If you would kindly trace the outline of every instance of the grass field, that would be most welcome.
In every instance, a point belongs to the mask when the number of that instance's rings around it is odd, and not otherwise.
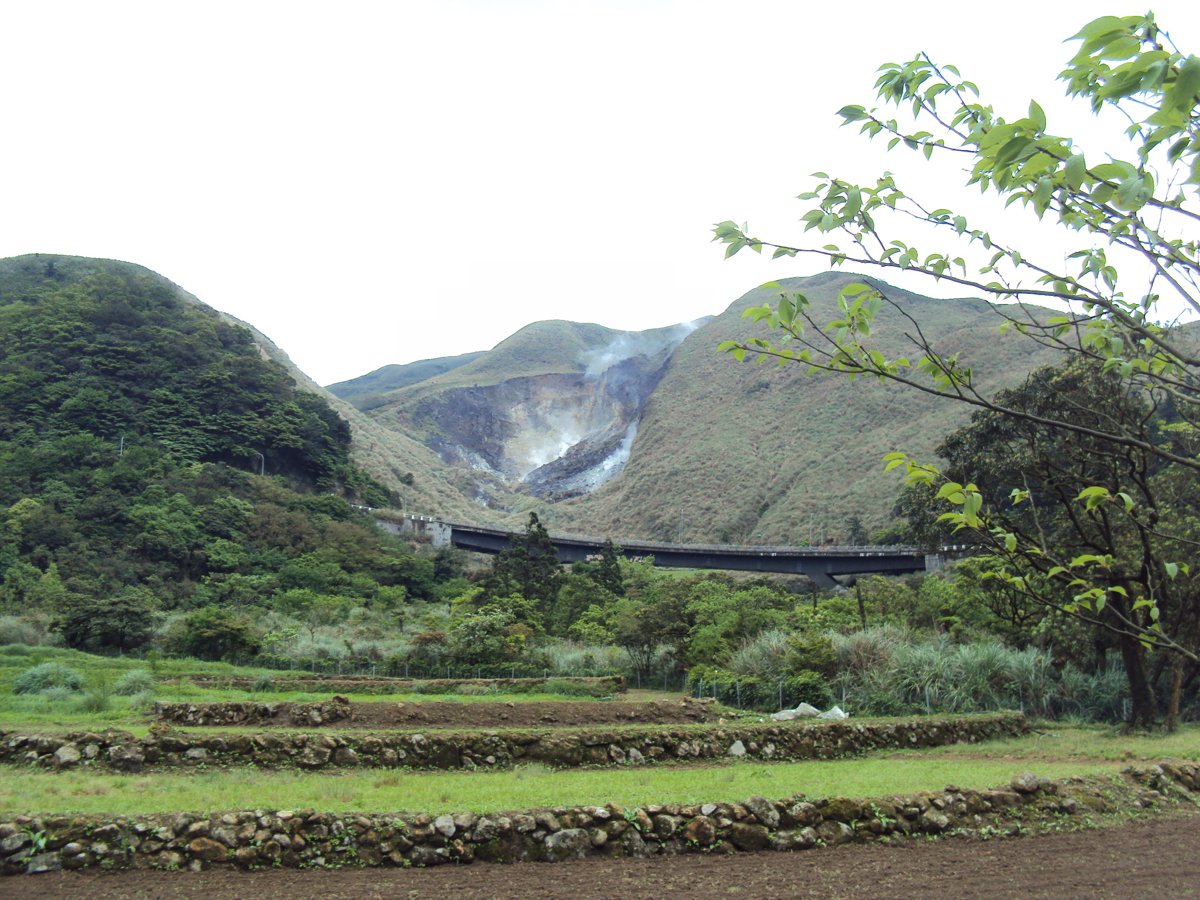
[[[149,707],[153,701],[200,703],[238,701],[271,702],[310,702],[329,699],[333,691],[286,691],[289,678],[306,676],[305,671],[288,672],[189,659],[165,659],[149,664],[147,660],[98,656],[68,649],[0,645],[0,727],[118,727],[128,729],[147,724]],[[595,699],[585,696],[549,693],[495,694],[355,693],[342,690],[337,692],[354,702],[385,703],[432,701],[473,703],[495,701],[527,702]],[[63,697],[13,694],[13,685],[18,676],[27,669],[45,662],[59,662],[81,673],[85,690]],[[127,697],[111,692],[124,674],[138,669],[151,671],[157,682],[151,696]],[[193,685],[190,677],[269,679],[274,682],[276,690],[261,691]]]
[[[382,770],[311,774],[238,768],[128,775],[79,771],[61,772],[8,768],[0,779],[0,813],[92,813],[125,814],[178,811],[198,812],[246,808],[314,808],[333,812],[486,811],[575,804],[636,806],[648,804],[737,801],[756,794],[778,798],[803,793],[811,799],[829,796],[872,797],[939,789],[949,784],[965,788],[984,788],[1007,783],[1015,774],[1029,770],[1042,777],[1115,773],[1129,761],[1154,761],[1166,758],[1200,759],[1200,727],[1190,727],[1170,736],[1124,736],[1112,729],[1066,728],[1021,738],[916,751],[884,752],[857,759],[787,763],[736,762],[700,765],[663,765],[624,769],[553,770],[537,765],[500,772],[425,772]]]
[[[580,804],[635,806],[654,803],[735,802],[756,794],[780,798],[801,792],[810,797],[839,796],[868,797],[941,788],[948,784],[979,789],[1007,782],[1017,770],[1006,760],[917,759],[874,758],[853,760],[774,764],[744,763],[708,766],[670,766],[616,770],[551,770],[535,765],[508,772],[417,773],[399,770],[312,775],[247,769],[215,770],[189,774],[162,773],[130,776],[73,771],[68,773],[9,770],[0,789],[0,814],[25,812],[122,814],[252,808],[313,808],[327,811],[404,812],[486,811]],[[1036,774],[1056,778],[1118,769],[1114,762],[1039,762]]]

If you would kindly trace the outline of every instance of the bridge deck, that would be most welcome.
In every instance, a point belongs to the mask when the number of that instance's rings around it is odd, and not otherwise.
[[[614,542],[626,558],[652,558],[657,566],[804,574],[822,586],[835,586],[837,576],[877,573],[882,574],[901,574],[922,571],[933,567],[924,549],[909,545],[871,546],[826,546],[809,547],[684,544],[643,541]],[[409,516],[405,519],[415,527],[432,526],[443,542],[473,552],[498,553],[510,547],[514,533],[502,529],[438,521],[425,517]],[[551,534],[550,538],[560,561],[565,563],[583,561],[600,553],[606,541],[595,537]]]

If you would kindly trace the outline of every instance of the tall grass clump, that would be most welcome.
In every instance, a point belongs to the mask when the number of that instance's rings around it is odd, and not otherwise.
[[[46,628],[43,624],[11,615],[0,616],[0,645],[19,644],[30,646],[42,645],[50,642],[51,637]]]
[[[853,634],[831,636],[838,655],[838,670],[834,680],[835,695],[841,696],[847,709],[859,715],[904,715],[918,713],[969,713],[1016,708],[1032,715],[1055,718],[1064,716],[1092,721],[1121,721],[1126,691],[1124,676],[1118,665],[1090,675],[1068,665],[1057,671],[1046,652],[1033,648],[1015,650],[994,639],[959,644],[942,635],[920,639],[898,629],[876,628]]]
[[[762,677],[775,675],[783,671],[788,653],[791,646],[791,633],[780,629],[771,629],[762,632],[746,642],[730,656],[726,669],[738,675],[757,676]]]
[[[852,672],[863,673],[888,667],[897,648],[909,642],[910,638],[905,629],[886,624],[872,627],[848,634],[831,634],[839,672]]]
[[[619,648],[611,645],[596,645],[562,641],[539,647],[534,658],[535,664],[551,676],[596,676],[618,674],[627,674],[629,663],[627,655]]]
[[[61,663],[48,662],[30,668],[18,675],[14,682],[13,694],[38,694],[52,688],[64,688],[71,691],[79,691],[83,684],[83,679],[79,672]]]
[[[112,706],[112,686],[106,681],[102,681],[87,688],[78,699],[76,705],[79,712],[92,713],[108,712]]]
[[[1085,673],[1068,664],[1060,671],[1058,687],[1053,700],[1057,717],[1076,718],[1087,721],[1120,721],[1124,719],[1124,704],[1128,696],[1128,683],[1124,672],[1119,664],[1111,663],[1096,673]]]
[[[133,669],[124,673],[118,680],[113,690],[119,696],[132,696],[144,693],[153,693],[156,686],[156,680],[152,674],[144,669]]]

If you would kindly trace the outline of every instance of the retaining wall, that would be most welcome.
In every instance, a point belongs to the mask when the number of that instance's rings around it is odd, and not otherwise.
[[[174,869],[232,865],[242,867],[432,866],[444,863],[558,861],[597,855],[630,857],[697,852],[793,850],[922,834],[971,833],[992,835],[1029,833],[1041,827],[1082,827],[1090,816],[1120,809],[1150,809],[1200,786],[1200,766],[1163,764],[1149,769],[1127,770],[1123,777],[1043,781],[1030,774],[1018,776],[1005,788],[979,791],[947,787],[942,791],[872,800],[830,799],[808,802],[801,795],[780,801],[753,796],[743,802],[649,806],[634,808],[581,806],[499,813],[361,815],[323,813],[311,810],[244,811],[202,816],[184,814],[110,818],[93,816],[16,817],[0,823],[0,873],[33,874],[63,869],[151,867]]]
[[[92,766],[134,772],[148,768],[209,765],[253,765],[264,768],[403,767],[431,769],[504,768],[520,762],[539,762],[555,767],[640,764],[655,760],[745,757],[767,760],[835,758],[881,749],[928,747],[1019,735],[1028,731],[1028,722],[1019,712],[973,716],[936,717],[866,722],[778,722],[636,727],[492,730],[460,733],[395,731],[362,734],[346,731],[319,733],[264,732],[253,734],[186,733],[161,724],[142,739],[122,731],[34,734],[0,731],[0,762],[29,764],[58,769]]]
[[[520,694],[541,692],[548,682],[563,682],[579,686],[581,695],[602,696],[625,692],[627,688],[626,678],[620,675],[587,677],[557,676],[529,678],[427,679],[388,678],[369,676],[325,676],[309,677],[281,674],[273,679],[275,690],[284,691],[371,694],[415,693],[422,694],[440,694],[459,693],[465,689],[475,693],[487,692]],[[230,689],[253,690],[260,679],[244,677],[194,677],[189,680],[197,686]]]

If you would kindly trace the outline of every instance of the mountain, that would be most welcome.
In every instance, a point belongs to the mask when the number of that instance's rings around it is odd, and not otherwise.
[[[373,426],[353,425],[304,379],[293,377],[277,348],[244,326],[216,312],[161,276],[130,263],[40,254],[0,260],[0,608],[56,624],[71,646],[127,650],[146,642],[156,612],[216,606],[235,617],[284,595],[300,603],[334,593],[366,604],[435,597],[434,564],[386,537],[350,505],[395,505],[397,495],[352,458],[352,440],[360,452]],[[467,505],[461,491],[425,488],[425,502]],[[390,466],[407,461],[401,452],[388,450]],[[390,434],[381,438],[389,448],[403,443]]]
[[[380,404],[385,394],[466,365],[483,355],[484,350],[455,356],[422,360],[407,364],[385,366],[357,378],[326,386],[327,391],[337,397],[352,403],[358,410],[368,410]]]
[[[489,476],[505,492],[524,491],[535,496],[557,499],[590,492],[618,475],[627,458],[646,402],[661,378],[673,351],[697,326],[697,322],[640,332],[617,331],[598,325],[546,320],[532,324],[466,364],[375,398],[368,415],[389,429],[415,437],[438,454],[443,463]]]
[[[870,530],[887,523],[900,482],[896,475],[882,472],[882,455],[901,449],[927,459],[946,433],[967,421],[971,409],[895,385],[828,374],[805,374],[803,366],[743,363],[715,351],[720,342],[764,335],[764,329],[741,317],[745,309],[778,299],[779,289],[759,288],[747,294],[681,344],[644,410],[630,458],[620,477],[595,494],[566,503],[545,516],[548,527],[579,528],[595,533],[668,540],[795,544],[847,539],[849,519],[857,515]],[[984,394],[1014,384],[1055,356],[1016,334],[999,334],[1000,319],[994,307],[978,299],[934,300],[876,282],[921,324],[935,346],[957,350]],[[781,281],[783,289],[802,292],[810,299],[816,321],[836,319],[836,294],[846,283],[869,280],[849,272]],[[884,304],[871,331],[886,354],[912,353],[904,335],[912,323]]]
[[[511,523],[534,508],[551,529],[621,538],[743,543],[803,543],[846,538],[852,516],[871,529],[886,525],[900,482],[882,471],[881,456],[896,449],[928,457],[946,433],[968,421],[970,409],[897,386],[829,375],[806,375],[799,366],[741,364],[715,349],[723,340],[740,340],[765,333],[741,314],[746,308],[778,299],[779,288],[759,288],[743,296],[717,317],[654,332],[630,333],[560,321],[535,323],[465,365],[383,395],[369,413],[378,425],[412,436],[436,452],[444,463],[491,481],[476,497]],[[934,345],[957,351],[985,393],[1012,385],[1055,356],[1020,336],[1000,333],[998,309],[979,299],[934,300],[876,282],[924,327]],[[782,281],[782,289],[805,292],[819,321],[835,319],[839,288],[864,276],[839,272]],[[904,353],[909,320],[885,304],[873,332],[885,352]]]

